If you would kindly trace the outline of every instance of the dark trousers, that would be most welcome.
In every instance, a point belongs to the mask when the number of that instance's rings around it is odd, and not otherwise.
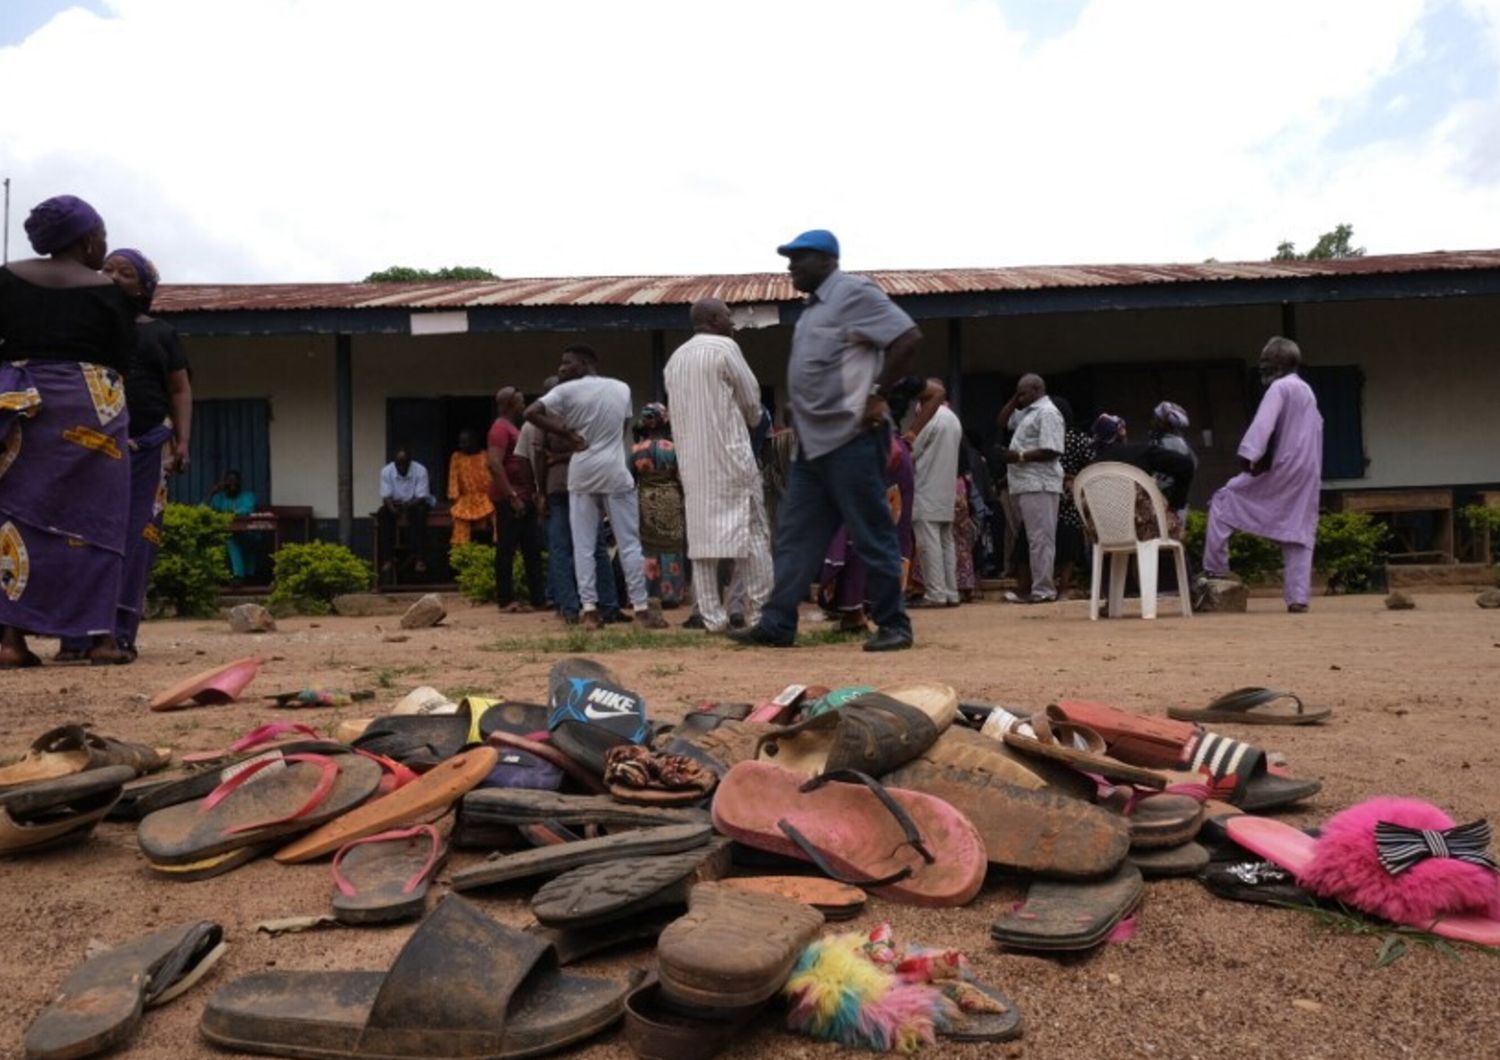
[[[499,606],[504,607],[514,602],[513,572],[515,555],[518,548],[521,552],[527,585],[528,602],[535,608],[545,607],[544,576],[541,554],[542,550],[541,534],[535,501],[528,501],[520,512],[515,511],[508,502],[501,502],[497,505],[499,525],[495,564],[495,579]]]
[[[848,528],[851,546],[867,568],[867,590],[871,616],[880,628],[910,633],[911,628],[901,595],[902,559],[897,531],[887,499],[885,467],[891,441],[887,431],[864,433],[834,451],[811,460],[798,458],[791,465],[787,492],[779,508],[774,560],[775,586],[759,623],[769,633],[783,635],[796,633],[799,606],[818,577],[831,540],[841,525]]]
[[[397,525],[406,526],[406,538],[407,548],[415,558],[425,562],[425,552],[429,506],[425,501],[417,501],[394,509],[382,504],[377,514],[378,532],[381,536],[381,555],[392,561],[396,558],[395,551]]]

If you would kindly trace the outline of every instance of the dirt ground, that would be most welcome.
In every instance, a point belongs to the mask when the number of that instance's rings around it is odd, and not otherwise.
[[[1479,610],[1468,593],[1417,595],[1415,611],[1385,611],[1378,597],[1318,598],[1307,616],[1288,616],[1276,599],[1254,599],[1248,614],[1089,622],[1084,602],[1026,608],[990,603],[916,614],[917,650],[874,657],[847,643],[785,651],[731,649],[721,641],[657,651],[623,651],[602,657],[647,698],[653,716],[672,717],[700,698],[762,699],[791,682],[835,685],[922,678],[949,682],[967,698],[1035,708],[1063,696],[1100,699],[1141,711],[1197,703],[1244,684],[1287,688],[1336,711],[1330,725],[1305,729],[1227,728],[1223,731],[1286,752],[1295,773],[1322,776],[1325,791],[1290,821],[1306,825],[1369,795],[1398,792],[1433,800],[1461,821],[1499,814],[1500,612]],[[1022,887],[993,880],[969,908],[931,912],[872,900],[857,925],[889,918],[900,937],[965,951],[981,977],[1008,991],[1025,1013],[1026,1038],[1010,1048],[940,1045],[928,1054],[944,1056],[1255,1058],[1500,1056],[1500,958],[1466,949],[1457,961],[1422,946],[1383,969],[1375,966],[1380,936],[1330,933],[1306,914],[1216,900],[1193,880],[1150,883],[1134,940],[1065,960],[999,953],[987,929]],[[417,684],[538,701],[554,656],[531,647],[494,650],[500,638],[536,638],[559,632],[551,618],[505,616],[457,604],[448,624],[389,644],[395,618],[293,618],[253,641],[216,622],[157,622],[142,630],[140,662],[125,668],[52,667],[0,676],[0,754],[15,754],[47,726],[79,719],[110,735],[192,750],[215,749],[259,722],[288,715],[254,699],[230,706],[152,715],[144,705],[149,694],[195,670],[256,651],[269,658],[248,696],[315,684],[376,689],[386,705]],[[256,969],[376,969],[385,967],[411,930],[410,925],[268,937],[252,931],[260,919],[326,911],[330,887],[325,863],[284,868],[264,859],[221,878],[193,883],[160,882],[145,874],[130,825],[105,824],[92,841],[64,851],[0,862],[0,921],[6,925],[0,980],[0,1055],[18,1056],[21,1034],[92,940],[113,943],[177,921],[209,917],[223,922],[232,949],[204,984],[146,1018],[127,1055],[152,1058],[212,1056],[195,1029],[203,1004],[216,986]],[[791,1035],[768,1015],[726,1055],[740,1057],[856,1056]],[[476,898],[495,917],[517,926],[527,921],[524,890]],[[617,975],[650,961],[649,950],[579,966]],[[576,1053],[593,1058],[630,1056],[617,1030]],[[296,719],[325,727],[356,709],[299,711]],[[449,871],[482,855],[457,851]]]

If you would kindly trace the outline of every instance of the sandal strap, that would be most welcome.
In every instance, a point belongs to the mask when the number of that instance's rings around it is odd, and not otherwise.
[[[225,835],[232,835],[290,822],[306,816],[325,800],[336,784],[339,772],[338,763],[328,756],[310,753],[298,753],[274,759],[264,759],[253,762],[217,787],[204,798],[200,812],[207,812],[222,802],[262,770],[277,762],[303,762],[319,766],[320,772],[319,780],[306,803],[290,814],[226,828]]]
[[[798,788],[801,793],[811,792],[832,781],[859,783],[867,787],[896,820],[905,834],[905,845],[911,846],[929,866],[937,860],[927,847],[915,823],[906,811],[876,779],[855,770],[833,770],[810,779]],[[820,870],[836,881],[860,886],[877,887],[901,881],[911,876],[914,871],[909,865],[884,877],[863,877],[842,873],[829,863],[827,854],[805,837],[795,826],[784,818],[777,822],[777,826]]]
[[[1084,751],[1091,754],[1108,755],[1107,743],[1098,732],[1086,726],[1068,720],[1056,706],[1049,706],[1046,710],[1032,715],[1028,720],[1037,742],[1076,750],[1072,738],[1076,736],[1081,737],[1087,745]]]
[[[341,847],[332,859],[331,872],[336,886],[345,897],[353,897],[356,890],[340,870],[341,863],[350,850],[358,846],[377,842],[402,840],[425,836],[431,840],[431,850],[427,859],[416,873],[403,885],[402,894],[410,894],[434,869],[442,848],[442,838],[433,824],[422,824],[404,828],[400,828],[353,840]]]
[[[1293,701],[1298,715],[1305,713],[1305,707],[1300,697],[1294,693],[1255,686],[1247,686],[1229,692],[1213,700],[1205,709],[1211,710],[1243,713],[1284,700]]]

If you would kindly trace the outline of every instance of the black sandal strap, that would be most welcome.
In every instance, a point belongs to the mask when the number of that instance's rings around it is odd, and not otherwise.
[[[843,873],[830,864],[825,853],[804,836],[800,831],[783,818],[776,823],[780,829],[824,875],[838,882],[861,887],[877,887],[884,886],[906,879],[913,874],[910,865],[884,877],[866,877]]]
[[[799,791],[805,793],[813,791],[831,781],[863,784],[872,792],[902,828],[907,842],[923,859],[926,864],[935,864],[936,858],[927,847],[915,823],[903,808],[878,781],[866,774],[853,770],[833,770],[812,778],[799,787]],[[882,886],[908,878],[914,871],[908,866],[883,878],[851,878],[835,870],[828,864],[826,855],[783,818],[777,825],[821,871],[837,881],[862,886]]]

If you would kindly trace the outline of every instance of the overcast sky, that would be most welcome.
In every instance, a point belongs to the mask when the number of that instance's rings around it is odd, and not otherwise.
[[[773,247],[805,227],[833,228],[851,269],[1266,258],[1282,238],[1305,245],[1345,220],[1372,253],[1500,246],[1500,0],[629,0],[517,2],[498,0],[0,0],[0,176],[12,177],[11,257],[29,255],[21,224],[33,203],[61,191],[85,196],[105,214],[112,243],[145,249],[169,282],[354,280],[384,265],[481,265],[507,276],[763,271],[782,267]]]

